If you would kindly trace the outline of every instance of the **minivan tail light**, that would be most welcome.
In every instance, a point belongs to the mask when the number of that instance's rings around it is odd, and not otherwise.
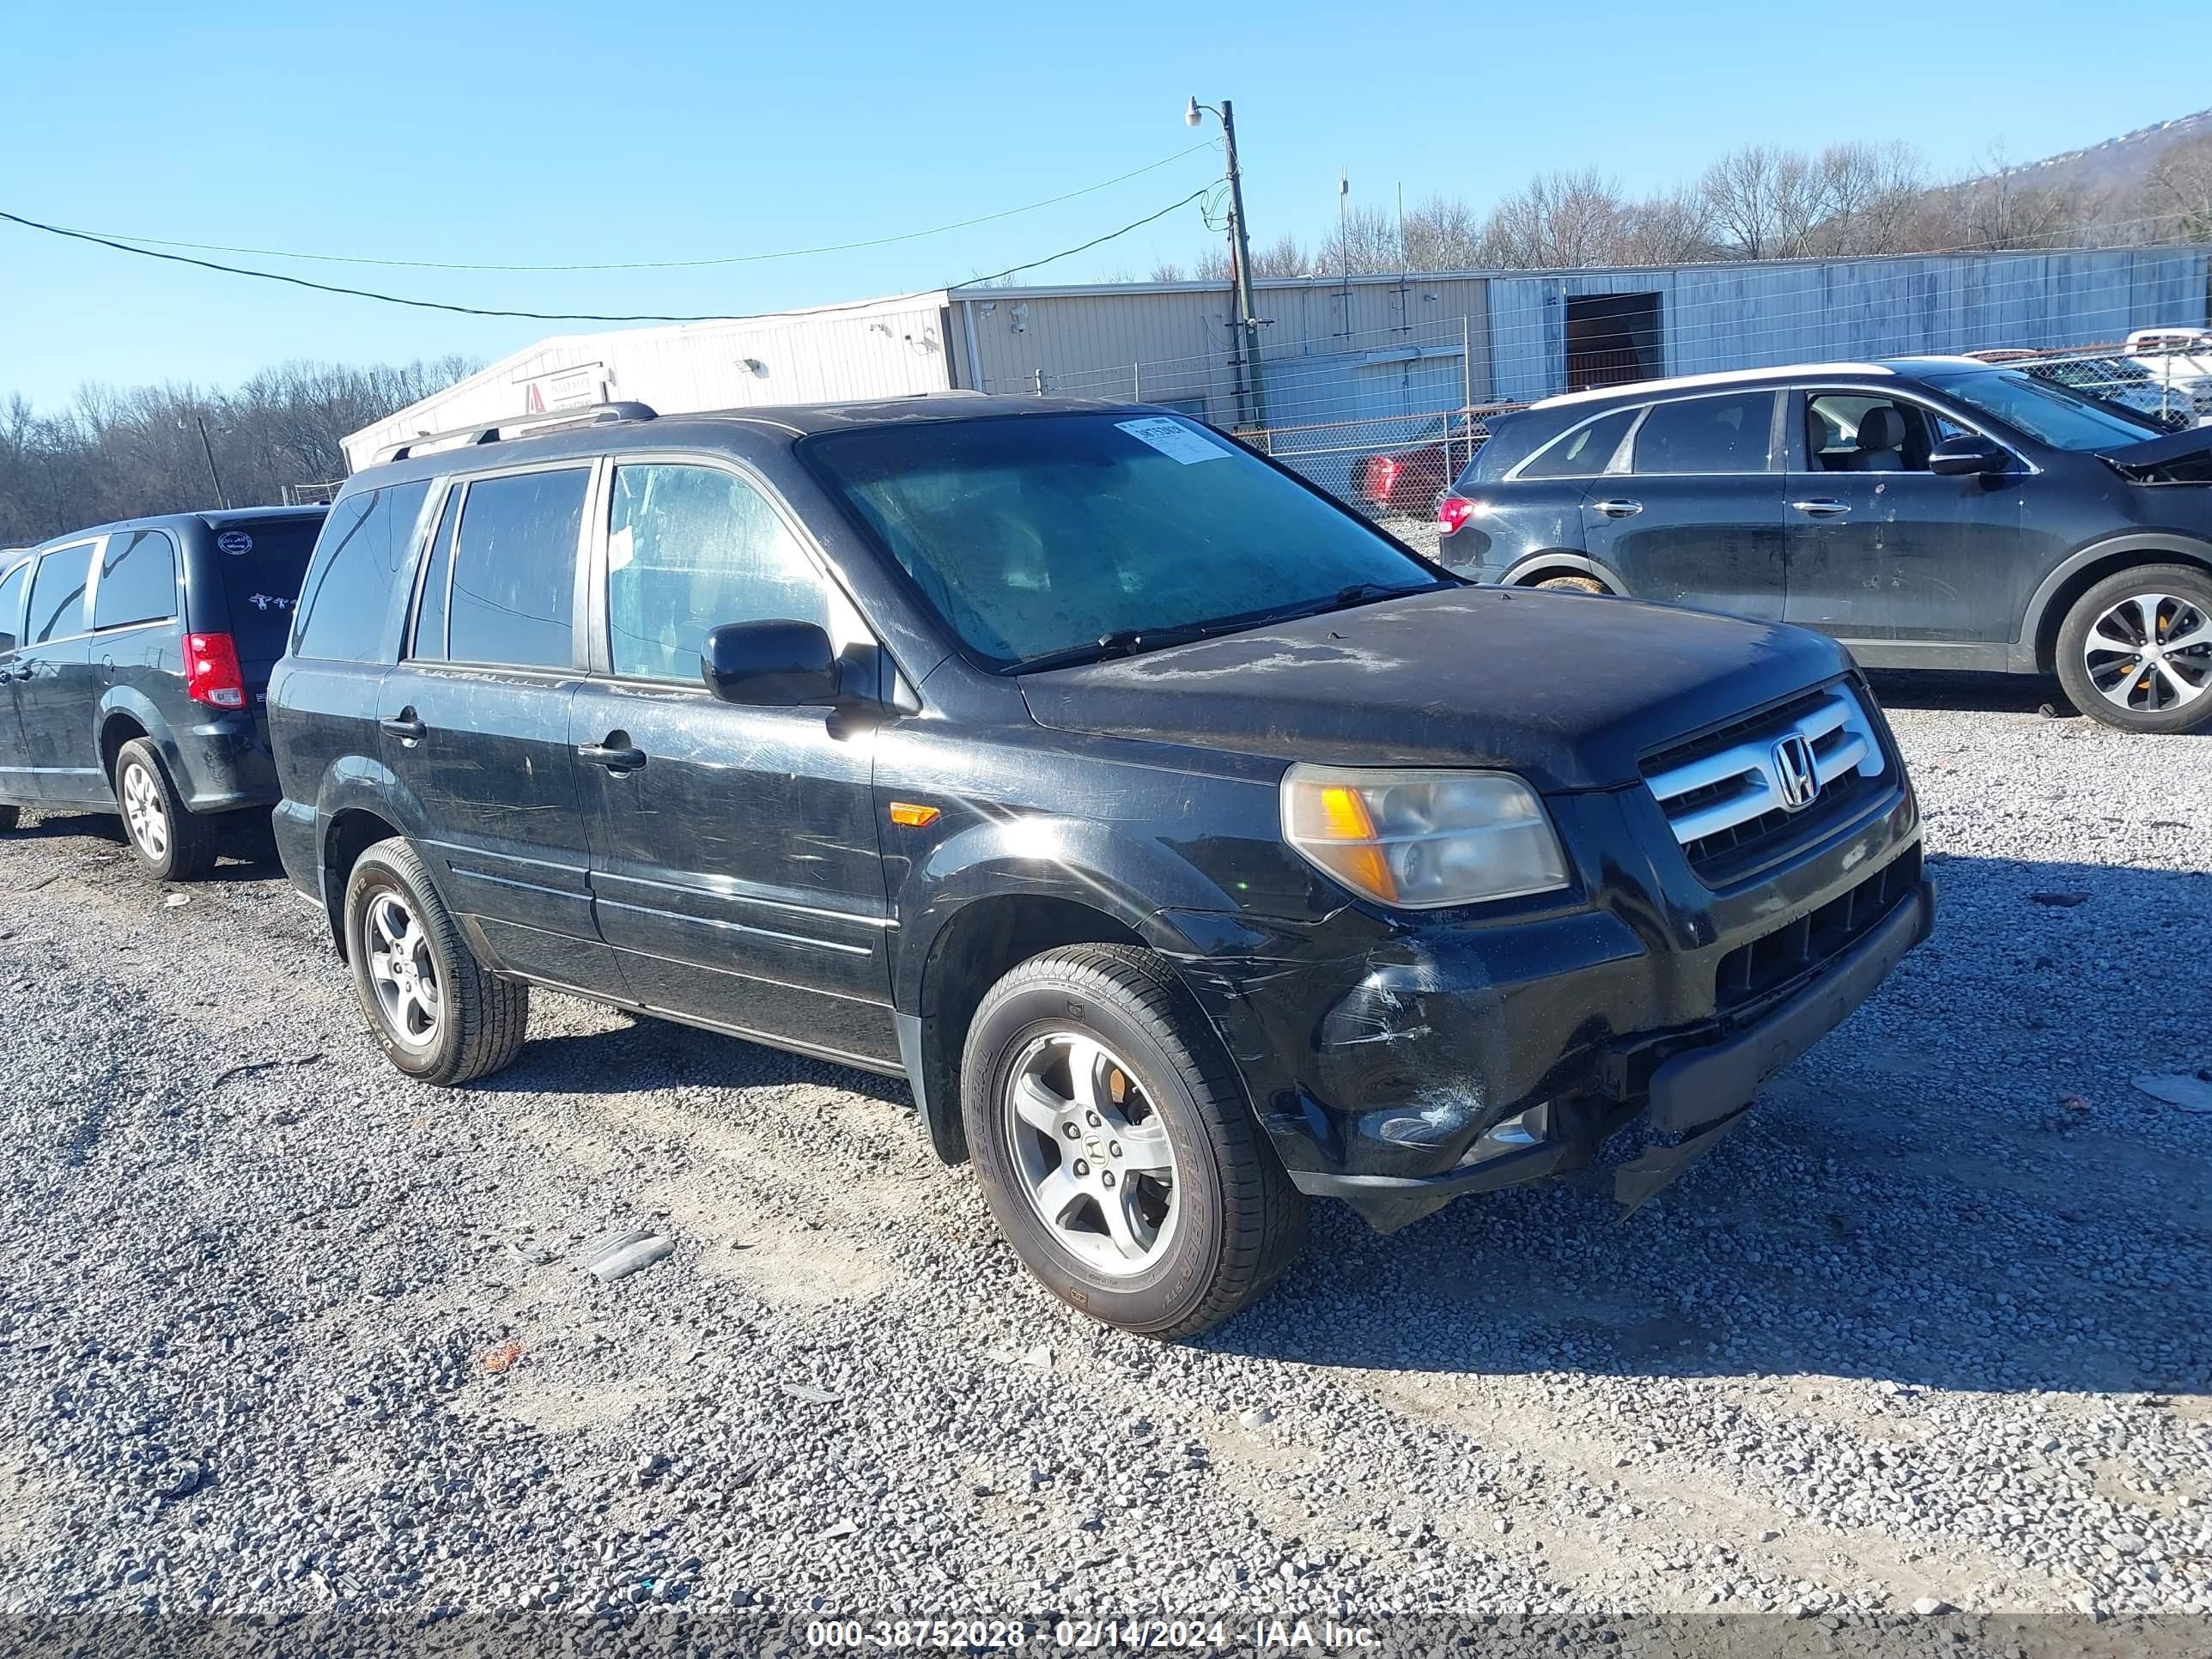
[[[238,709],[246,707],[246,697],[241,669],[234,638],[228,634],[192,634],[185,637],[185,675],[187,696],[192,700],[220,708]]]
[[[1448,535],[1458,532],[1477,511],[1478,502],[1454,495],[1446,496],[1440,501],[1437,511],[1437,520],[1443,533]]]

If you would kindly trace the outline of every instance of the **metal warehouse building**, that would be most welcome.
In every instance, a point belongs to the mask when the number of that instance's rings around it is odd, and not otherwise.
[[[1266,280],[1255,285],[1262,343],[1257,365],[1246,363],[1230,290],[1221,283],[971,288],[707,323],[559,337],[539,343],[345,440],[356,469],[388,447],[423,435],[607,400],[637,399],[665,412],[915,394],[954,389],[1087,395],[1163,404],[1229,428],[1265,432],[1277,454],[1334,454],[1405,437],[1443,411],[1639,378],[1821,360],[2114,342],[2137,327],[2205,324],[2212,310],[2212,247],[2191,246],[1729,264],[1647,269],[1483,272]]]

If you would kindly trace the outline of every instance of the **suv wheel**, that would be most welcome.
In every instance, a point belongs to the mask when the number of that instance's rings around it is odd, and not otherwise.
[[[1149,951],[1122,945],[1078,945],[1048,952],[1018,966],[989,990],[975,1016],[963,1056],[962,1100],[966,1132],[988,1206],[1025,1265],[1056,1296],[1109,1326],[1172,1339],[1201,1332],[1265,1294],[1296,1257],[1303,1240],[1304,1203],[1267,1144],[1210,1028],[1165,963]]]
[[[372,847],[356,861],[348,882],[344,911],[347,952],[359,1000],[372,1030],[394,1066],[412,1078],[443,1087],[494,1073],[512,1062],[523,1044],[528,1014],[527,986],[499,978],[483,967],[438,896],[417,853],[404,841],[387,840]]]
[[[2178,734],[2212,722],[2212,576],[2191,566],[2160,565],[2127,570],[2097,584],[2079,599],[2063,620],[2057,640],[2057,672],[2069,697],[2082,713],[2124,731]]]
[[[116,757],[114,790],[131,848],[145,871],[158,880],[192,880],[210,873],[217,860],[217,837],[213,823],[190,811],[170,781],[152,741],[138,738],[124,744]]]
[[[1610,591],[1601,580],[1588,575],[1561,574],[1543,579],[1533,586],[1540,590],[1577,592],[1601,595],[1607,595]]]

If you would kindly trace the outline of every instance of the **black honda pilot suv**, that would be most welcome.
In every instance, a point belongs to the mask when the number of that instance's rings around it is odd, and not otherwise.
[[[1152,409],[962,396],[659,419],[637,404],[406,446],[353,479],[331,509],[270,696],[285,866],[326,911],[372,1032],[402,1072],[441,1085],[485,1076],[516,1057],[533,984],[908,1079],[939,1158],[974,1161],[999,1225],[1049,1289],[1102,1321],[1161,1336],[1195,1333],[1261,1295],[1295,1257],[1308,1194],[1341,1198],[1387,1231],[1450,1200],[1585,1165],[1611,1132],[1646,1114],[1652,1148],[1620,1170],[1617,1190],[1636,1202],[1738,1121],[1763,1081],[1844,1018],[1932,927],[1915,798],[1885,724],[1842,647],[1812,632],[1656,606],[1472,586],[1419,559],[1292,475],[1203,426]]]

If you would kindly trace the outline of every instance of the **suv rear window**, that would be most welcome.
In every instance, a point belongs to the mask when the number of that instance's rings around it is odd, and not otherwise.
[[[321,521],[313,518],[226,523],[215,532],[213,559],[228,603],[232,632],[240,658],[246,662],[272,662],[283,653],[292,617]]]
[[[1527,479],[1595,477],[1602,474],[1637,414],[1636,409],[1616,410],[1568,434],[1532,459],[1516,476]]]

